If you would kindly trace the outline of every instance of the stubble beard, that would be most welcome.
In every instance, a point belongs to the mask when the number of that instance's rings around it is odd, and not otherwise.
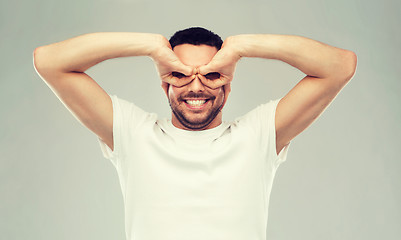
[[[185,127],[192,130],[201,130],[207,127],[216,117],[220,112],[222,108],[223,105],[223,101],[220,106],[214,106],[214,101],[211,108],[212,109],[209,109],[207,115],[206,113],[206,117],[200,118],[196,118],[195,120],[191,120],[185,116],[184,111],[181,110],[177,101],[173,101],[169,100],[169,104],[171,108],[173,113],[180,123]]]

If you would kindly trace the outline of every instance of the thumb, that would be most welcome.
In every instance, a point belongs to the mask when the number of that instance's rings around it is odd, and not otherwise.
[[[205,65],[199,67],[198,69],[198,73],[202,75],[205,75],[212,72],[218,72],[214,69],[216,69],[215,65],[213,61],[212,59],[212,61]]]
[[[174,64],[174,71],[181,73],[187,76],[191,76],[195,74],[195,69],[192,67],[186,65],[181,62],[182,61],[177,60]]]

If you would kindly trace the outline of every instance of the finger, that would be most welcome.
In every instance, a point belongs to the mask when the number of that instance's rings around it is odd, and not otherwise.
[[[209,79],[206,77],[202,75],[198,74],[198,76],[202,83],[208,87],[212,89],[216,89],[220,87],[221,87],[229,82],[227,78],[222,77],[215,79]]]
[[[203,76],[205,77],[205,78],[212,81],[216,80],[221,79],[221,74],[217,72],[211,72]]]
[[[177,58],[177,62],[176,60],[174,67],[175,71],[179,72],[185,75],[186,76],[191,76],[195,74],[195,69],[192,67],[185,65],[180,61]]]
[[[212,89],[216,89],[216,88],[220,87],[218,83],[216,81],[212,81],[206,78],[204,75],[199,74],[197,75],[202,83],[203,84]]]
[[[183,64],[172,50],[170,50],[169,53],[169,57],[171,62],[170,67],[172,70],[173,71],[179,72],[187,76],[195,75],[194,74],[195,71],[193,67]]]
[[[191,77],[187,77],[180,79],[174,79],[174,86],[178,87],[182,87],[190,83],[194,78],[190,76]]]
[[[223,67],[221,63],[222,63],[220,57],[216,54],[208,64],[201,66],[200,66],[198,70],[199,74],[205,75],[212,72],[220,72],[221,67]]]
[[[199,68],[199,72],[200,74],[205,75],[211,72],[220,72],[220,70],[223,66],[225,61],[227,61],[226,55],[222,49],[220,49],[208,64],[204,65]]]
[[[182,87],[190,83],[190,82],[195,78],[191,76],[187,77],[187,76],[180,78],[175,77],[171,75],[168,76],[163,78],[162,77],[162,81],[172,85],[176,87]]]
[[[201,66],[198,69],[198,73],[202,75],[205,75],[211,72],[219,72],[215,69],[218,69],[214,66],[213,59],[209,64]]]

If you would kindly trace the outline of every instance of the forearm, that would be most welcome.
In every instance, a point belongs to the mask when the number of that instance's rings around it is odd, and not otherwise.
[[[355,70],[356,58],[355,54],[350,51],[334,47],[314,40],[299,36],[267,34],[259,35],[241,35],[233,36],[227,39],[235,48],[240,57],[255,57],[280,60],[289,64],[297,68],[304,73],[310,76],[321,78],[351,78]]]
[[[34,63],[36,68],[39,68],[43,71],[78,72],[82,72],[102,61],[113,58],[133,56],[151,56],[161,46],[167,41],[162,35],[156,34],[141,33],[121,32],[100,32],[98,33],[89,33],[59,42],[37,48],[34,53]]]

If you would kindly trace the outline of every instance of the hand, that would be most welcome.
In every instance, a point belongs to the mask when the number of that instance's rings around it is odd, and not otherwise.
[[[202,83],[210,88],[215,89],[225,85],[230,84],[233,78],[236,66],[236,64],[241,57],[235,50],[235,48],[232,42],[231,38],[227,38],[224,42],[221,48],[207,65],[199,67],[199,68],[196,72],[198,73]]]
[[[193,80],[194,76],[194,69],[191,67],[183,64],[178,58],[172,50],[171,46],[167,39],[165,39],[161,45],[151,56],[154,61],[156,65],[157,70],[162,81],[162,86],[165,92],[170,84],[179,87],[183,86],[189,83]]]

